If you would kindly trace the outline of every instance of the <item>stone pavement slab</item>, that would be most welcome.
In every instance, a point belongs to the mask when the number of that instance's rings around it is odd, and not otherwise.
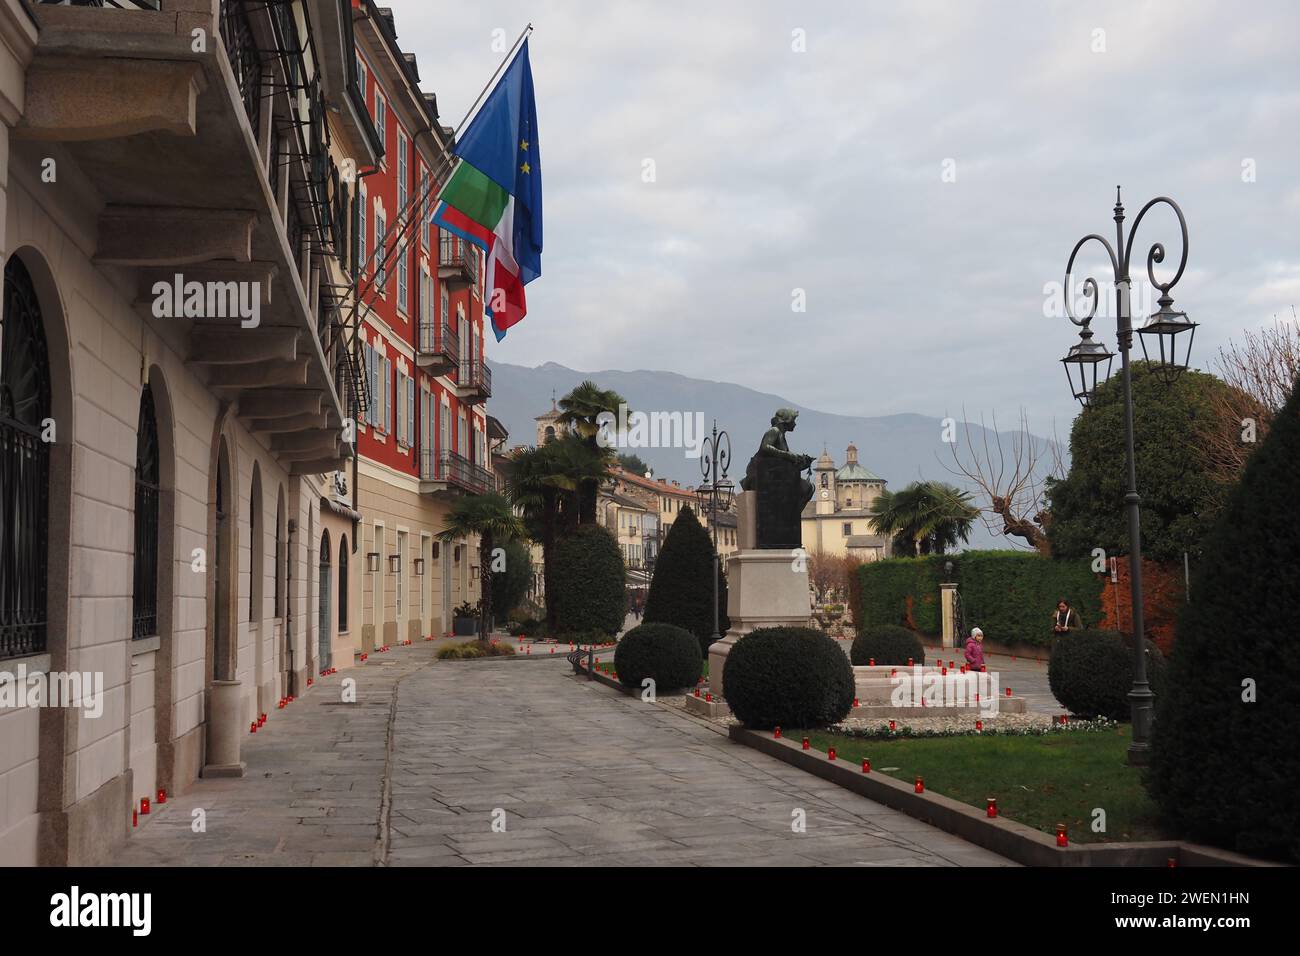
[[[404,814],[417,813],[419,835],[395,822],[388,861],[394,865],[442,865],[451,852],[468,863],[563,865],[1011,865],[1008,860],[739,745],[713,730],[670,711],[573,676],[567,664],[526,666],[488,661],[475,665],[472,685],[461,672],[434,665],[404,680],[394,735],[394,766],[403,770],[404,786],[418,779],[424,784],[404,791]],[[806,832],[791,831],[795,810],[807,818]],[[485,775],[458,772],[466,766],[489,768]],[[444,834],[448,842],[427,842]]]
[[[201,781],[151,814],[112,861],[117,865],[244,866],[541,866],[797,866],[830,865],[887,866],[1011,865],[1009,861],[742,746],[701,722],[573,676],[567,662],[436,662],[428,645],[393,649],[382,658],[326,679],[244,741],[245,778]],[[355,678],[359,703],[342,705],[339,685],[343,678]],[[193,832],[194,810],[206,812],[206,831]],[[791,831],[794,817],[807,820],[804,832]]]

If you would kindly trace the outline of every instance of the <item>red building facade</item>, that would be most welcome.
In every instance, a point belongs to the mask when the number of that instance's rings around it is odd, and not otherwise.
[[[392,14],[368,0],[353,0],[357,79],[369,114],[384,147],[378,166],[357,169],[354,193],[360,312],[358,358],[368,385],[368,406],[357,418],[359,508],[367,525],[365,573],[357,576],[366,622],[361,647],[447,631],[448,602],[477,601],[477,580],[469,580],[472,542],[441,549],[435,539],[452,498],[493,488],[485,406],[492,387],[484,356],[483,264],[480,250],[429,225],[435,195],[452,168],[453,131],[439,122],[436,96],[422,92],[416,59],[399,47]]]

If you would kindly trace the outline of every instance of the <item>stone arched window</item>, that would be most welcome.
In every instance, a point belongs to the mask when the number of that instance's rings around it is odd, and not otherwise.
[[[138,417],[135,480],[135,550],[133,562],[133,639],[141,639],[158,634],[158,587],[160,462],[158,435],[153,394],[147,383],[142,392]]]
[[[20,259],[13,256],[5,266],[3,313],[0,323],[0,660],[44,652],[47,635],[47,570],[50,455],[49,443],[41,438],[51,411],[50,369],[41,309],[30,274]]]

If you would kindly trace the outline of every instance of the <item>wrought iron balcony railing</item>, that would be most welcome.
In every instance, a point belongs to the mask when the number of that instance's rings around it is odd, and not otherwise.
[[[441,482],[471,493],[480,494],[491,490],[496,486],[493,474],[458,453],[446,450],[436,451],[432,449],[423,449],[421,453],[421,481]]]
[[[492,395],[492,381],[491,370],[484,361],[475,359],[461,360],[457,383],[460,388],[469,392],[475,397],[486,399]]]
[[[259,128],[264,67],[262,53],[258,48],[250,20],[247,5],[239,0],[223,0],[221,7],[220,26],[221,38],[233,71],[251,128],[255,130]]]
[[[419,323],[419,351],[426,354],[444,357],[453,365],[457,362],[460,350],[458,335],[447,323],[439,320],[426,320]]]
[[[439,276],[451,285],[459,287],[478,284],[478,247],[456,236],[444,233],[439,238]]]

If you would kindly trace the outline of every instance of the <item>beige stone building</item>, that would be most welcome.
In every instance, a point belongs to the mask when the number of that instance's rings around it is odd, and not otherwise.
[[[303,693],[334,651],[329,596],[340,588],[321,551],[324,540],[333,553],[356,519],[327,481],[353,454],[346,403],[360,385],[342,347],[331,261],[348,254],[350,189],[337,157],[374,158],[355,100],[349,3],[316,0],[268,4],[231,0],[160,0],[156,4],[56,5],[0,0],[0,251],[5,266],[0,373],[0,688],[0,730],[0,864],[98,863],[127,836],[140,799],[185,791],[199,775],[238,775],[242,735],[261,712],[274,721],[279,698]],[[13,691],[70,679],[85,674],[90,687],[70,704],[15,702]]]
[[[874,504],[888,483],[859,463],[857,447],[851,443],[847,446],[845,465],[838,467],[825,450],[813,467],[814,496],[803,511],[801,523],[803,548],[810,553],[823,553],[831,555],[849,555],[863,561],[878,560],[889,556],[889,542],[871,528],[870,519],[875,513]]]

